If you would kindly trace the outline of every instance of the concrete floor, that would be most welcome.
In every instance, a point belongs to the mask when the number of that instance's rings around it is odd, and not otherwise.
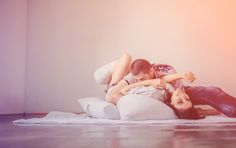
[[[9,116],[0,116],[0,148],[69,148],[73,147],[80,148],[142,148],[206,148],[236,148],[236,123],[219,124],[205,124],[197,126],[193,125],[175,125],[171,124],[167,125],[99,125],[74,125],[70,124],[64,125],[55,124],[39,126],[40,125],[14,125],[10,122],[23,117],[19,115]]]

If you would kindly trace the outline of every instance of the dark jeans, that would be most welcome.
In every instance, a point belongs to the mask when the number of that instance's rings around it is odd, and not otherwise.
[[[236,98],[233,97],[228,94],[221,89],[217,87],[212,87],[194,86],[186,86],[185,89],[186,92],[189,96],[194,106],[195,105],[209,105],[213,107],[224,114],[230,117],[236,117]]]

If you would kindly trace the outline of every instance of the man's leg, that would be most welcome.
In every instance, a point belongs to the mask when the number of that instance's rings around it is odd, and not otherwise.
[[[224,114],[230,117],[236,117],[236,98],[233,97],[228,94],[221,89],[217,87],[208,87],[198,86],[192,87],[188,86],[184,88],[186,92],[189,96],[193,103],[194,104],[198,104],[209,105],[215,108]]]

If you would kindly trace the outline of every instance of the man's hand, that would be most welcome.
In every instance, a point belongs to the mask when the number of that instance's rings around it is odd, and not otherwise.
[[[158,89],[162,89],[166,87],[165,83],[163,83],[165,82],[160,79],[153,79],[149,81],[151,81],[151,86],[152,86]]]
[[[196,80],[196,78],[192,72],[186,72],[185,74],[184,72],[183,79],[192,83],[192,82]]]

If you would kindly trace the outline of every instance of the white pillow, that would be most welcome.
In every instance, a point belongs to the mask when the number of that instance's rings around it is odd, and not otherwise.
[[[120,119],[119,111],[118,111],[117,107],[113,104],[106,101],[102,99],[94,97],[90,97],[88,98],[84,98],[78,99],[78,101],[84,111],[92,117],[96,118],[109,119]]]
[[[113,61],[109,63],[105,65],[104,65],[96,70],[94,74],[95,81],[99,84],[104,85],[108,84],[110,81],[113,70],[117,61]]]
[[[147,96],[133,94],[129,94],[131,95],[128,95],[121,97],[117,104],[118,109],[120,113],[120,116],[121,120],[152,120],[171,119],[175,119],[177,118],[173,110],[168,106],[162,102],[160,101]]]

